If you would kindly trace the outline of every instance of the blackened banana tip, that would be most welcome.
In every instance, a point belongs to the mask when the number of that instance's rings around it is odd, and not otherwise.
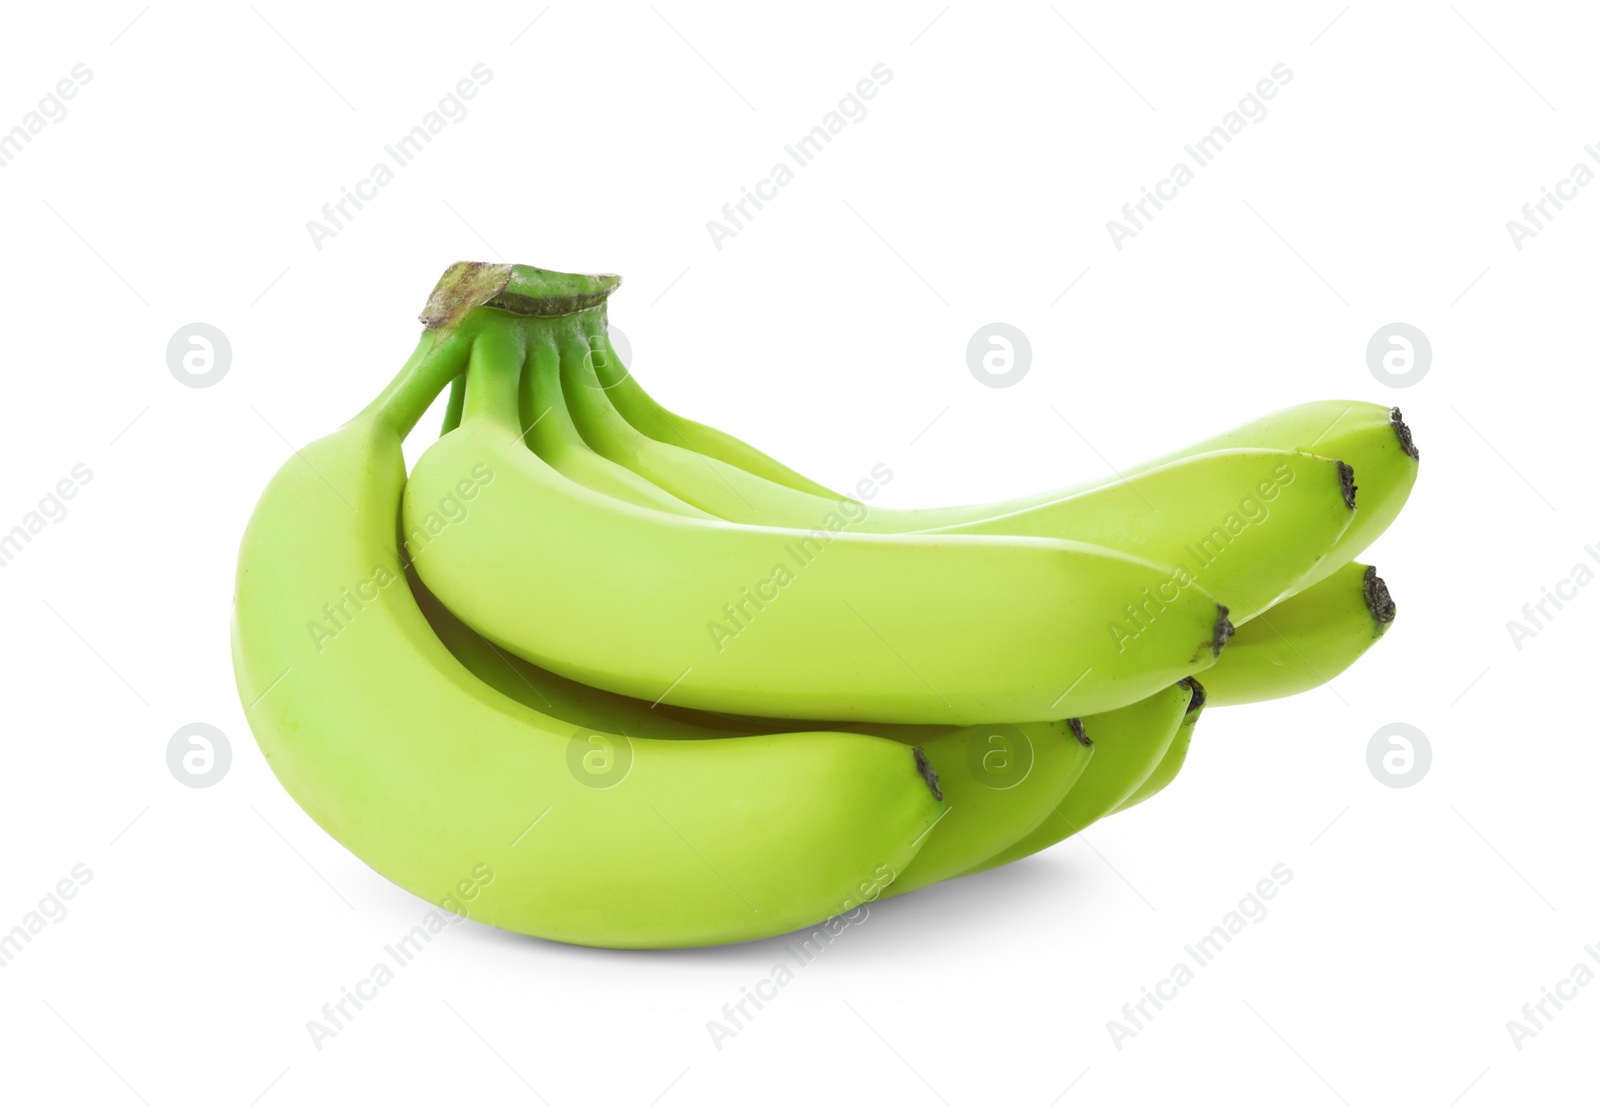
[[[922,748],[916,746],[913,751],[917,769],[923,778],[935,800],[943,802],[944,797],[939,785],[939,778],[936,771],[928,760]]]
[[[1401,412],[1398,407],[1392,407],[1390,413],[1390,423],[1394,430],[1403,452],[1414,460],[1420,460],[1419,452],[1408,425],[1404,422]]]
[[[1190,702],[1185,712],[1186,716],[1193,715],[1205,705],[1207,697],[1205,688],[1195,677],[1191,676],[1179,681],[1179,686],[1184,687],[1190,691]]]
[[[1067,725],[1081,745],[1092,748],[1093,742],[1087,735],[1081,719],[1079,718],[1071,718],[1066,721]]]
[[[1210,642],[1213,658],[1219,657],[1222,648],[1235,632],[1235,628],[1228,618],[1229,609],[1220,603],[1217,608],[1218,614],[1213,630],[1212,642]]]
[[[1374,620],[1381,625],[1386,626],[1392,622],[1396,613],[1396,608],[1386,584],[1382,578],[1378,576],[1375,567],[1369,566],[1364,573],[1363,586],[1363,596],[1368,609]]]
[[[1341,490],[1347,508],[1354,510],[1356,506],[1356,493],[1358,488],[1355,484],[1353,468],[1342,460],[1336,460]]]

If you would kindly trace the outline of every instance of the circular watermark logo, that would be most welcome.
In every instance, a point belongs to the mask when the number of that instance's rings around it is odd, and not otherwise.
[[[1396,322],[1380,327],[1369,340],[1366,351],[1367,364],[1373,377],[1382,384],[1396,388],[1410,387],[1421,381],[1431,367],[1432,355],[1431,343],[1422,330],[1408,323]]]
[[[966,355],[969,370],[976,380],[990,388],[1003,388],[1011,386],[1022,380],[1031,366],[1032,354],[1030,342],[1021,329],[1003,322],[995,322],[979,328],[972,336],[967,346]]]
[[[196,722],[182,727],[171,736],[166,751],[168,769],[179,783],[192,788],[207,788],[222,780],[231,766],[231,747],[225,735],[216,727],[206,723]]]
[[[572,734],[567,747],[566,760],[570,772],[582,785],[599,790],[615,787],[627,777],[633,764],[633,745],[625,733],[601,727],[581,727]]]
[[[617,327],[608,323],[607,334],[612,349],[625,370],[633,364],[631,343],[625,333]]]
[[[588,348],[587,359],[589,368],[596,373],[601,389],[608,389],[610,384],[624,380],[631,373],[628,369],[632,361],[631,344],[626,336],[620,329],[608,324],[604,343],[596,334],[587,335],[586,341]],[[609,352],[605,343],[609,343]]]
[[[172,335],[167,347],[167,363],[174,378],[184,385],[198,389],[214,385],[225,376],[231,364],[231,345],[225,334],[217,327],[207,323],[197,322],[183,326]]]
[[[966,751],[968,769],[973,778],[988,787],[998,790],[1006,790],[1023,782],[1031,771],[1034,761],[1033,745],[1026,732],[1016,725],[999,725],[974,728],[969,736]]]
[[[1401,721],[1382,726],[1370,739],[1366,752],[1368,766],[1373,775],[1380,783],[1392,788],[1408,788],[1420,782],[1428,772],[1432,760],[1431,746],[1426,736],[1416,727]]]

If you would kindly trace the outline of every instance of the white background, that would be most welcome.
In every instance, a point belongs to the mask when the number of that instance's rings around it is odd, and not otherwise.
[[[1586,188],[1518,251],[1505,226],[1600,142],[1593,16],[1573,6],[1020,4],[739,6],[180,4],[26,5],[8,14],[0,79],[0,130],[9,129],[80,62],[93,78],[0,173],[0,285],[9,396],[0,532],[18,523],[79,462],[94,478],[0,575],[7,671],[0,805],[0,932],[17,925],[78,862],[94,877],[0,974],[3,1102],[19,1107],[312,1108],[485,1104],[496,1107],[1167,1107],[1199,1098],[1240,1108],[1570,1108],[1591,1082],[1600,988],[1589,986],[1518,1050],[1506,1024],[1600,946],[1594,644],[1600,587],[1585,590],[1519,650],[1505,626],[1600,543],[1593,488],[1596,185]],[[416,314],[442,267],[463,257],[624,274],[611,306],[644,384],[671,407],[737,433],[836,488],[887,462],[901,506],[995,498],[1098,476],[1287,404],[1341,396],[1402,405],[1423,453],[1409,509],[1369,554],[1396,593],[1400,618],[1381,647],[1326,689],[1271,705],[1208,711],[1181,779],[1160,797],[1028,862],[877,905],[719,1050],[706,1025],[783,958],[782,939],[695,953],[607,953],[526,940],[469,923],[451,928],[320,1051],[305,1027],[427,912],[320,832],[279,787],[253,744],[233,688],[227,638],[235,546],[256,495],[289,451],[345,421],[383,385],[414,343]],[[869,109],[720,251],[705,228],[879,62],[894,73]],[[305,228],[479,62],[494,74],[469,109],[319,251]],[[1243,133],[1120,252],[1105,227],[1280,62],[1294,78]],[[1106,1027],[1280,862],[1294,880],[1141,1034],[1116,1046]],[[995,320],[1026,331],[1035,361],[1018,386],[991,390],[967,371],[967,339]],[[1405,390],[1375,380],[1364,355],[1372,333],[1397,320],[1423,329],[1435,353],[1426,379]],[[1368,739],[1390,722],[1412,723],[1431,741],[1432,767],[1414,788],[1390,788],[1368,771]],[[213,723],[232,742],[229,774],[201,791],[168,773],[167,740],[188,722]],[[192,321],[220,327],[234,353],[221,383],[193,390],[168,373],[168,338]]]

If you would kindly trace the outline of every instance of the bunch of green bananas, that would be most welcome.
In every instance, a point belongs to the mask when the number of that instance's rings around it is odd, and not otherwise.
[[[606,300],[618,278],[464,262],[447,270],[424,310],[425,333],[399,374],[355,420],[295,454],[268,485],[245,532],[238,567],[232,649],[241,697],[263,754],[291,795],[326,830],[382,874],[427,900],[456,902],[464,878],[490,876],[465,906],[472,917],[513,931],[579,944],[632,948],[696,946],[770,936],[813,924],[869,900],[1006,863],[1049,846],[1167,786],[1182,766],[1201,707],[1287,696],[1335,677],[1382,635],[1395,614],[1381,579],[1353,559],[1394,519],[1416,479],[1417,454],[1398,412],[1365,403],[1319,402],[1285,410],[1101,482],[992,505],[909,511],[874,508],[799,475],[737,439],[664,410],[625,371],[607,337]],[[449,387],[445,432],[406,475],[401,441]]]

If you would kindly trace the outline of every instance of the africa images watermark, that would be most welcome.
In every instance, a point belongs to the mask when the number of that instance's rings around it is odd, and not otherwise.
[[[405,581],[404,568],[412,565],[418,555],[449,528],[465,522],[470,514],[469,504],[495,479],[494,471],[485,463],[475,465],[468,477],[456,482],[451,493],[440,499],[436,506],[419,513],[417,526],[403,539],[402,547],[395,551],[398,567],[375,565],[368,577],[340,592],[333,602],[324,605],[318,618],[307,622],[307,632],[318,651],[322,651],[354,622],[367,605],[376,601],[384,588]]]
[[[1596,179],[1596,170],[1586,163],[1580,162],[1574,164],[1567,176],[1557,181],[1553,189],[1542,185],[1540,200],[1523,204],[1521,212],[1524,223],[1514,219],[1507,222],[1506,227],[1512,243],[1518,253],[1523,250],[1526,241],[1535,237],[1554,219],[1551,207],[1558,213],[1566,207],[1563,202],[1576,200],[1580,188],[1588,185]],[[1584,148],[1585,154],[1600,166],[1600,151],[1595,144],[1587,144]]]
[[[64,877],[37,901],[36,909],[28,911],[22,918],[19,924],[0,936],[0,968],[9,965],[31,941],[50,925],[62,922],[68,915],[67,901],[74,899],[94,878],[94,872],[85,864],[81,862],[72,866],[68,876]]]
[[[1270,505],[1297,477],[1289,463],[1281,463],[1244,498],[1210,532],[1185,547],[1184,552],[1193,562],[1193,567],[1183,563],[1174,568],[1172,576],[1152,591],[1149,587],[1143,591],[1139,602],[1123,607],[1127,625],[1114,621],[1109,624],[1109,630],[1119,652],[1125,651],[1128,645],[1151,626],[1168,605],[1177,601],[1181,591],[1196,584],[1199,574],[1222,558],[1231,544],[1251,526],[1263,524],[1271,517]]]
[[[871,512],[867,503],[876,498],[882,486],[892,481],[895,473],[880,461],[871,468],[870,476],[859,481],[853,489],[860,501],[844,500],[835,504],[816,528],[807,531],[783,546],[783,553],[794,566],[781,560],[776,562],[766,578],[759,580],[754,588],[744,587],[733,602],[724,605],[721,620],[713,619],[707,623],[707,631],[716,650],[721,652],[754,622],[767,605],[776,601],[783,589],[794,583],[799,573],[819,559],[833,540],[867,518]]]
[[[421,922],[392,943],[384,945],[384,953],[394,964],[381,960],[375,963],[366,976],[357,980],[353,989],[342,985],[337,999],[323,1006],[319,1019],[307,1020],[306,1028],[314,1047],[320,1052],[326,1042],[341,1034],[357,1014],[394,980],[396,970],[406,967],[437,937],[448,927],[466,921],[469,917],[465,905],[476,899],[496,878],[492,868],[481,862],[424,916]]]
[[[94,478],[94,472],[81,462],[73,465],[69,472],[39,499],[35,508],[24,514],[19,524],[0,534],[0,568],[12,563],[26,546],[49,525],[61,523],[69,514],[65,502],[76,497],[82,487],[89,484]]]
[[[73,66],[68,76],[61,79],[38,101],[37,106],[24,114],[20,123],[0,134],[0,168],[5,168],[18,157],[23,148],[27,145],[50,124],[62,122],[69,113],[65,102],[75,98],[82,87],[90,83],[95,74],[81,61]]]
[[[795,941],[785,943],[784,952],[796,962],[794,968],[782,960],[775,963],[768,976],[757,981],[753,989],[741,985],[737,999],[724,1004],[720,1019],[709,1020],[705,1026],[714,1046],[719,1052],[726,1042],[744,1031],[756,1014],[777,998],[779,991],[793,981],[797,970],[813,962],[848,929],[866,921],[870,914],[869,906],[896,878],[895,870],[886,864],[878,867],[873,876],[858,884],[854,895],[847,898],[840,913],[819,924]]]
[[[1142,185],[1140,199],[1123,205],[1122,216],[1126,223],[1113,219],[1106,224],[1114,248],[1121,252],[1125,240],[1133,238],[1155,218],[1148,205],[1158,212],[1179,196],[1179,190],[1196,180],[1199,170],[1211,164],[1232,141],[1250,125],[1262,122],[1269,115],[1265,102],[1275,98],[1282,87],[1292,82],[1295,74],[1281,61],[1273,66],[1268,76],[1261,79],[1209,132],[1184,148],[1184,152],[1192,162],[1180,160],[1174,164],[1167,176],[1156,182],[1154,188]]]
[[[494,79],[493,71],[481,62],[473,66],[468,76],[461,79],[408,132],[383,148],[388,160],[375,162],[367,176],[358,180],[353,188],[342,186],[339,198],[322,206],[322,222],[314,219],[307,222],[306,227],[313,246],[320,252],[325,240],[333,238],[355,218],[351,206],[358,212],[379,196],[379,190],[395,180],[399,170],[409,165],[433,139],[450,125],[460,123],[469,113],[465,102],[475,98],[480,90]]]
[[[859,80],[817,124],[794,142],[783,147],[788,160],[776,162],[767,176],[757,181],[754,187],[742,186],[737,200],[723,204],[722,213],[724,223],[714,219],[707,222],[707,231],[716,250],[722,251],[724,240],[733,238],[754,218],[748,206],[753,205],[758,212],[779,196],[779,190],[795,180],[799,170],[810,164],[833,139],[850,125],[859,123],[869,115],[865,101],[874,99],[881,88],[893,80],[894,72],[881,62],[873,65],[869,76]]]
[[[1536,1038],[1555,1017],[1551,1009],[1558,1013],[1564,1010],[1567,1003],[1574,1001],[1578,993],[1596,980],[1594,969],[1584,960],[1573,965],[1567,976],[1557,981],[1553,990],[1545,986],[1540,987],[1537,1002],[1524,1004],[1520,1019],[1508,1020],[1506,1027],[1515,1049],[1520,1052],[1528,1040]],[[1585,946],[1584,955],[1600,964],[1600,945],[1592,943]]]
[[[1120,1052],[1125,1042],[1143,1032],[1148,1024],[1195,979],[1196,970],[1211,964],[1249,925],[1262,923],[1268,915],[1267,903],[1279,895],[1282,888],[1293,882],[1294,874],[1286,864],[1281,862],[1272,866],[1268,875],[1256,883],[1221,920],[1194,943],[1184,945],[1185,960],[1181,959],[1173,965],[1167,976],[1157,981],[1154,990],[1141,985],[1137,1001],[1124,1004],[1120,1019],[1107,1020],[1106,1028],[1115,1048]]]
[[[1551,608],[1558,613],[1564,609],[1564,604],[1576,600],[1579,591],[1595,580],[1596,572],[1587,562],[1579,561],[1572,568],[1568,576],[1557,581],[1553,590],[1543,586],[1539,588],[1540,597],[1537,602],[1524,604],[1521,614],[1524,621],[1510,620],[1505,624],[1514,648],[1521,653],[1524,641],[1535,638],[1554,617]],[[1584,553],[1600,565],[1600,551],[1593,544],[1585,546]]]

